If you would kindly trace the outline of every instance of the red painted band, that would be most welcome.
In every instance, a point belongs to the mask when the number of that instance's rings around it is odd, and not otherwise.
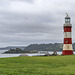
[[[71,32],[71,27],[64,27],[64,32]]]
[[[73,50],[63,50],[62,55],[73,55]]]
[[[64,44],[72,44],[72,38],[64,38]]]

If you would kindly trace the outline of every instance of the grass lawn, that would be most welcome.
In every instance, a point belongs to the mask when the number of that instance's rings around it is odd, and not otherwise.
[[[68,56],[54,56],[42,57],[44,56],[38,57],[16,57],[4,58],[0,58],[0,75],[75,75],[75,55],[70,55]]]

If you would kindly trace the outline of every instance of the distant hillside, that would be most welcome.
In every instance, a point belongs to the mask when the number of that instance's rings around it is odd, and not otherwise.
[[[54,50],[61,51],[62,50],[63,44],[61,43],[53,43],[55,44],[49,43],[51,44],[32,44],[24,48],[26,49],[23,50],[32,50],[45,51],[56,51]]]
[[[23,50],[32,50],[45,51],[56,51],[54,50],[58,51],[62,51],[63,49],[63,44],[61,43],[53,43],[55,44],[49,43],[51,44],[32,44],[24,48],[26,49]],[[73,48],[75,51],[75,43],[73,43]]]
[[[25,46],[7,46],[9,47],[0,48],[0,50],[7,50],[19,48],[23,50],[25,49]]]
[[[21,49],[17,48],[15,49],[11,49],[3,53],[37,53],[39,51],[33,50],[27,51],[29,50],[25,51],[27,50],[23,50]]]
[[[44,51],[56,51],[54,50],[58,51],[62,51],[63,49],[63,44],[61,43],[56,43],[52,44],[54,43],[50,43],[48,44],[31,44],[25,47],[26,46],[9,46],[4,48],[0,48],[0,50],[7,50],[19,48],[19,49],[26,50],[27,51],[28,49],[28,51],[31,50]],[[75,50],[75,43],[73,43],[73,50]]]

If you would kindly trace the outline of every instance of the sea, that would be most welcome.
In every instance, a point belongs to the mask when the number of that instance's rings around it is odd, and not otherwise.
[[[9,51],[7,50],[0,50],[0,58],[4,58],[11,57],[18,57],[22,54],[25,54],[29,56],[34,56],[43,55],[48,52],[49,54],[53,54],[53,51],[40,51],[37,53],[25,53],[13,54],[2,54],[6,51]],[[60,55],[62,54],[62,51],[58,51],[57,54]],[[75,55],[75,52],[74,53]]]

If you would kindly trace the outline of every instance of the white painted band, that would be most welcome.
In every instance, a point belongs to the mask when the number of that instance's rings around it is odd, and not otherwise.
[[[63,50],[73,50],[72,45],[73,44],[63,44]]]
[[[64,32],[64,38],[73,38],[71,36],[71,32]]]

